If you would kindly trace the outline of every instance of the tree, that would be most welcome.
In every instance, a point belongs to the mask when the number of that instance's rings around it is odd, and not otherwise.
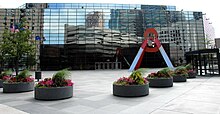
[[[31,36],[32,32],[27,28],[27,22],[25,18],[22,18],[20,23],[16,25],[13,25],[9,31],[9,29],[5,29],[3,34],[2,36],[2,40],[0,43],[0,58],[1,58],[3,62],[11,62],[12,66],[13,64],[12,68],[15,68],[16,74],[17,76],[18,74],[19,68],[19,64],[24,63],[27,65],[26,68],[30,65],[34,65],[36,60],[35,58],[36,50],[36,49],[31,40]],[[26,59],[25,61],[23,60]]]

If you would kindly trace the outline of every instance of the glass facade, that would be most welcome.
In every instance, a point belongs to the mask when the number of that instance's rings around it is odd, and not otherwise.
[[[158,31],[159,39],[163,44],[173,63],[174,64],[180,64],[180,59],[184,59],[184,52],[192,50],[196,50],[205,48],[203,21],[202,12],[184,11],[176,11],[176,6],[154,5],[126,4],[113,4],[83,3],[50,3],[46,4],[28,3],[23,8],[30,9],[41,9],[41,13],[38,13],[37,17],[42,17],[43,22],[38,25],[43,25],[43,33],[40,35],[46,39],[41,46],[40,60],[41,70],[54,69],[59,69],[68,67],[72,69],[108,69],[129,68],[129,66],[132,62],[141,44],[144,39],[143,34],[147,28],[154,28]],[[154,54],[146,54],[145,58],[143,62],[143,66],[152,67],[162,67],[160,66],[155,66],[155,63],[150,63],[152,59],[159,63],[163,62],[165,67],[166,66],[163,60],[157,59],[162,57],[158,52]]]

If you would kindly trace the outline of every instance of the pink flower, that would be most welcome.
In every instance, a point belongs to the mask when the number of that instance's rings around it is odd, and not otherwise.
[[[26,78],[26,82],[33,82],[34,80],[34,78],[28,77]]]
[[[68,80],[70,79],[66,80],[67,84],[67,86],[73,86],[74,83],[70,80]]]
[[[132,78],[127,78],[127,82],[131,84],[135,82]]]
[[[53,85],[53,81],[51,80],[47,80],[46,82],[45,80],[45,85],[49,87]]]
[[[144,79],[144,83],[147,83],[148,81],[145,77]]]
[[[196,71],[192,70],[188,70],[188,73],[196,73]]]
[[[2,80],[3,79],[4,80],[8,80],[12,77],[10,76],[3,76]]]
[[[39,81],[38,84],[42,86],[46,85],[45,84],[45,81],[41,80],[43,81]]]

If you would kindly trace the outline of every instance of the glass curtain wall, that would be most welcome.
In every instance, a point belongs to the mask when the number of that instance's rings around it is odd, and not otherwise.
[[[165,49],[170,56],[172,62],[175,65],[181,64],[181,59],[184,60],[184,52],[192,50],[196,50],[205,48],[205,43],[202,16],[202,12],[182,11],[176,11],[176,6],[148,5],[142,5],[136,4],[132,5],[126,4],[81,4],[73,3],[75,4],[65,3],[66,4],[58,3],[49,3],[46,9],[44,7],[43,26],[43,35],[46,39],[41,48],[41,65],[42,69],[46,70],[50,67],[59,69],[68,67],[72,69],[108,69],[129,68],[141,44],[144,39],[143,34],[147,28],[155,28],[158,32],[160,41],[165,44]],[[146,56],[143,65],[150,67]],[[161,56],[158,52],[156,55],[149,55],[153,58],[158,58]],[[162,58],[162,61],[158,60],[158,63],[165,63]],[[51,60],[56,60],[56,63],[51,62]],[[162,66],[154,66],[158,68]]]

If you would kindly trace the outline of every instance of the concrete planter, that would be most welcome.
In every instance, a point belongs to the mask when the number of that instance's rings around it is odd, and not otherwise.
[[[186,82],[187,80],[186,76],[175,74],[177,75],[173,76],[173,82]]]
[[[62,87],[55,87],[41,88],[35,87],[34,96],[35,99],[40,100],[58,100],[62,99],[71,98],[73,95],[73,86],[66,86]]]
[[[126,86],[120,85],[114,85],[113,83],[113,95],[117,96],[126,97],[134,97],[145,96],[149,94],[149,83],[148,83],[144,85],[130,85]]]
[[[11,93],[24,92],[33,91],[34,86],[34,82],[21,82],[17,83],[3,83],[3,93]]]
[[[4,87],[3,86],[3,82],[5,81],[0,79],[0,88]]]
[[[152,87],[157,87],[159,88],[162,87],[160,88],[165,87],[172,87],[173,85],[173,78],[157,78],[155,79],[147,79],[149,82],[149,86]]]
[[[186,78],[196,78],[197,74],[198,73],[188,72],[188,77]]]

